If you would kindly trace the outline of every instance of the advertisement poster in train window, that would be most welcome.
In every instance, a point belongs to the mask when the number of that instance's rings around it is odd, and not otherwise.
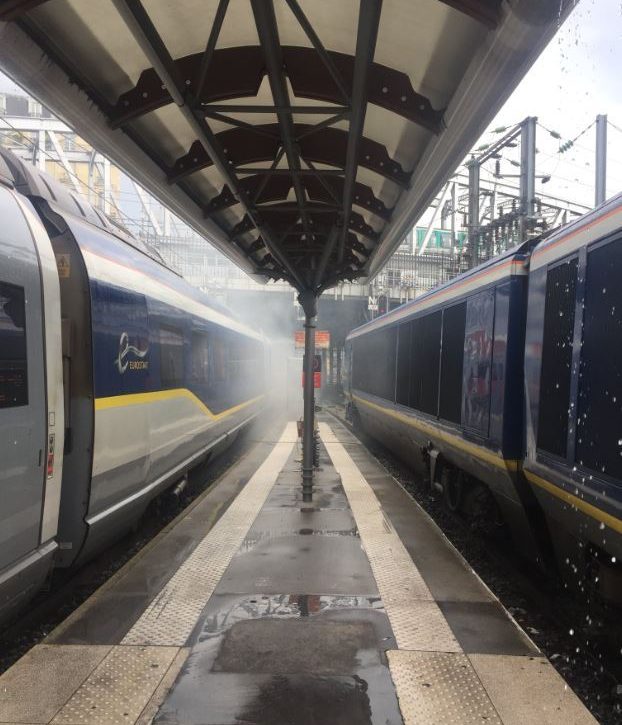
[[[25,323],[25,301],[23,288],[6,283],[0,282],[0,409],[28,405],[27,364],[26,336]]]
[[[462,421],[464,426],[486,436],[488,435],[492,352],[493,342],[494,298],[493,291],[484,291],[468,299],[465,330],[464,351]]]

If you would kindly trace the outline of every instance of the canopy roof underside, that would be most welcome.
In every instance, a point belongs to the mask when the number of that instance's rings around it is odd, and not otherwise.
[[[258,279],[286,279],[300,290],[321,291],[341,280],[372,277],[437,193],[567,15],[569,0],[449,0],[122,0],[0,0],[0,64],[7,73],[241,267]]]

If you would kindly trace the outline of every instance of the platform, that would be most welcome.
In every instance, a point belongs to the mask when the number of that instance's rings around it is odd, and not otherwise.
[[[419,506],[340,422],[328,416],[320,424],[322,447],[313,503],[303,504],[300,489],[300,452],[294,423],[275,424],[248,445],[250,450],[186,511],[53,632],[0,678],[0,723],[72,725],[87,723],[177,723],[187,725],[340,725],[416,723],[528,723],[578,725],[596,722],[563,680]]]

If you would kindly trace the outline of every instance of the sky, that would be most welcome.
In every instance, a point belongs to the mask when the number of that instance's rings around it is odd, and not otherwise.
[[[537,116],[541,126],[562,135],[562,141],[555,140],[539,125],[536,144],[539,151],[537,163],[538,174],[554,173],[553,178],[542,191],[592,205],[594,196],[595,129],[589,129],[567,153],[558,154],[560,142],[574,138],[594,121],[597,114],[607,114],[611,123],[622,130],[622,0],[580,0],[553,40],[546,48],[492,123],[490,129],[512,125],[528,116]],[[622,131],[617,131],[610,124],[608,132],[608,173],[607,196],[622,191]],[[488,143],[500,136],[489,132],[481,139]]]
[[[586,131],[567,153],[559,153],[560,143],[573,139],[592,124],[597,114],[605,113],[609,115],[608,174],[607,195],[622,191],[622,0],[579,0],[571,14],[492,123],[490,129],[511,126],[527,116],[537,116],[540,124],[537,131],[537,174],[552,174],[552,180],[545,186],[538,186],[543,192],[592,206],[594,197],[594,177],[595,133],[593,127]],[[15,88],[11,81],[0,74],[0,91],[9,91]],[[497,139],[501,134],[488,131],[477,146]],[[550,136],[548,130],[561,134],[561,141]]]

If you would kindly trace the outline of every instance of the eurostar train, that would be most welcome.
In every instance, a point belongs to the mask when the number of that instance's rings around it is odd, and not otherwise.
[[[5,619],[42,585],[53,566],[77,566],[123,534],[142,514],[150,500],[183,478],[187,471],[227,445],[260,410],[264,399],[264,343],[262,337],[238,322],[172,271],[157,254],[116,226],[95,207],[8,152],[0,151],[0,448],[0,618]]]
[[[347,413],[353,421],[429,479],[451,510],[463,509],[485,489],[513,536],[515,546],[528,558],[543,565],[556,561],[563,574],[582,587],[590,580],[606,598],[622,602],[622,376],[622,194],[545,239],[525,243],[353,331],[347,339],[348,387]]]

